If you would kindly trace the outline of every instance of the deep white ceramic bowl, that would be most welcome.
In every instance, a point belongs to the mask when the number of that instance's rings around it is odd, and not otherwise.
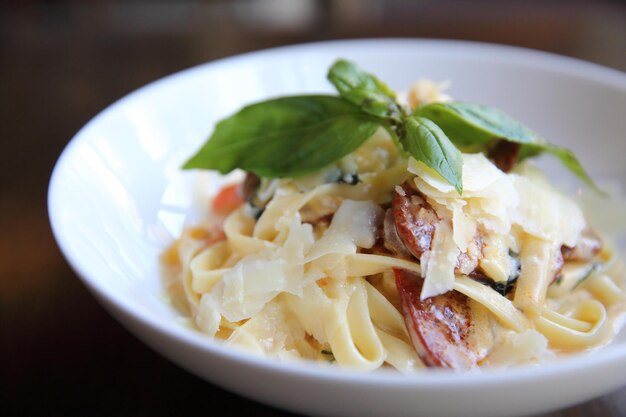
[[[539,52],[503,46],[462,42],[422,40],[356,40],[292,46],[247,54],[202,65],[159,80],[119,100],[90,121],[70,142],[55,167],[49,190],[49,214],[55,236],[65,256],[82,280],[109,312],[147,344],[192,373],[232,391],[268,404],[305,414],[349,416],[391,415],[396,416],[498,416],[536,413],[583,402],[626,384],[626,336],[624,332],[610,345],[598,351],[538,367],[478,373],[426,372],[409,376],[390,371],[365,374],[301,363],[281,363],[225,348],[180,323],[180,317],[164,299],[159,277],[157,257],[180,231],[190,207],[193,173],[178,171],[181,164],[205,140],[217,120],[254,101],[280,95],[332,91],[324,76],[329,66],[337,57],[349,58],[386,81],[395,89],[404,89],[419,77],[453,81],[449,92],[456,98],[500,107],[556,143],[574,149],[595,178],[612,178],[626,184],[626,74],[580,61]],[[568,175],[557,168],[553,175],[561,179]]]

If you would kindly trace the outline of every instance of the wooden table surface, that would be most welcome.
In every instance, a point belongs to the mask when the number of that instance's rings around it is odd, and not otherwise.
[[[293,1],[244,0],[197,2],[118,2],[8,1],[0,5],[0,191],[0,361],[0,413],[11,416],[65,415],[117,416],[210,414],[223,407],[235,414],[286,416],[291,414],[236,396],[188,374],[149,349],[114,321],[87,291],[63,258],[53,239],[48,222],[46,206],[47,183],[56,158],[73,134],[101,109],[141,85],[181,69],[221,57],[272,46],[326,39],[393,36],[467,39],[519,45],[578,57],[626,71],[626,6],[616,1],[591,1],[506,2],[482,0],[473,2],[446,1]],[[626,416],[626,388],[601,398],[545,416]]]

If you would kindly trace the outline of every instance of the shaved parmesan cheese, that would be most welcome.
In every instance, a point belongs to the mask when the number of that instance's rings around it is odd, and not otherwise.
[[[263,307],[279,293],[284,292],[301,295],[303,286],[316,280],[318,276],[310,276],[304,273],[305,253],[312,247],[314,240],[312,227],[308,224],[301,224],[299,216],[295,216],[289,230],[289,234],[283,246],[273,251],[267,250],[245,257],[232,268],[225,273],[222,280],[216,284],[208,295],[206,301],[207,305],[217,311],[229,321],[234,322],[249,318],[260,311]]]
[[[478,264],[486,274],[497,282],[506,281],[512,272],[509,251],[519,252],[518,240],[521,235],[538,237],[558,248],[562,245],[575,246],[585,225],[585,220],[581,210],[574,202],[554,189],[540,171],[527,164],[523,164],[512,174],[505,174],[497,168],[483,154],[463,154],[463,194],[459,195],[453,187],[431,168],[411,158],[407,169],[416,176],[413,180],[418,190],[424,195],[439,217],[452,225],[450,240],[447,244],[450,251],[439,248],[440,253],[449,253],[450,259],[446,260],[442,254],[437,257],[436,238],[447,231],[437,229],[433,242],[433,250],[423,255],[422,265],[428,276],[434,278],[426,280],[422,298],[445,292],[453,282],[452,273],[453,257],[460,252],[465,252],[477,242],[485,242],[479,247]]]
[[[511,331],[506,331],[500,338],[503,340],[498,341],[497,346],[485,360],[484,365],[490,367],[494,366],[501,367],[507,367],[531,363],[538,363],[550,359],[554,359],[555,354],[548,349],[548,341],[545,336],[535,330],[529,329],[519,333]]]
[[[226,345],[245,349],[265,356],[296,357],[300,356],[294,348],[294,341],[303,339],[305,335],[304,330],[298,321],[291,315],[289,311],[278,298],[267,305],[253,317],[235,330],[226,342]]]
[[[208,301],[208,295],[204,294],[201,298],[200,303],[198,309],[198,313],[195,318],[195,322],[199,329],[205,333],[213,337],[218,332],[221,321],[221,316],[218,311],[211,307]]]
[[[377,205],[369,201],[362,201],[344,200],[342,204],[335,214],[331,223],[328,233],[338,235],[344,234],[351,237],[356,245],[363,248],[370,248],[375,244],[377,230],[383,215],[383,210]]]
[[[521,226],[526,233],[545,240],[570,246],[575,246],[581,232],[585,226],[585,220],[581,209],[571,200],[552,187],[545,181],[515,174],[511,174],[514,186],[521,198],[518,208],[511,213],[512,220]]]
[[[409,165],[409,171],[417,175],[414,179],[415,186],[428,198],[431,205],[436,208],[434,202],[453,212],[454,235],[458,246],[463,250],[465,245],[461,240],[476,226],[481,225],[488,231],[504,234],[509,232],[511,224],[510,213],[517,205],[519,201],[518,193],[513,187],[511,178],[497,168],[481,154],[463,154],[464,163],[463,170],[463,177],[464,191],[460,197],[455,189],[436,173],[417,161],[411,161]],[[438,214],[445,217],[445,213],[441,213],[438,209]]]
[[[451,228],[445,221],[438,223],[434,233],[431,251],[424,252],[420,259],[424,276],[424,283],[421,295],[422,300],[434,296],[445,293],[453,289],[455,278],[455,269],[458,257],[460,252],[454,241]]]
[[[462,182],[463,184],[463,196],[471,196],[488,187],[505,174],[496,167],[481,153],[475,154],[463,154]],[[410,157],[408,170],[431,187],[443,194],[450,196],[454,194],[458,195],[454,186],[450,184],[432,169]]]
[[[463,204],[458,203],[452,205],[452,209],[453,217],[452,221],[453,225],[453,239],[460,251],[465,252],[467,249],[469,244],[473,239],[476,233],[477,224],[475,219],[463,212]]]
[[[268,250],[247,256],[225,273],[222,280],[215,285],[209,294],[206,303],[231,322],[249,318],[256,314],[277,295],[283,292],[301,296],[303,287],[319,278],[319,271],[311,270],[305,274],[304,264],[327,254],[356,253],[357,247],[370,248],[375,244],[377,227],[383,214],[382,210],[376,203],[344,200],[334,216],[330,226],[321,239],[314,243],[312,225],[300,223],[299,215],[293,216],[284,245],[273,251]]]
[[[370,201],[355,201],[347,199],[342,202],[342,204],[334,215],[330,226],[326,231],[321,239],[317,241],[307,256],[307,261],[313,260],[330,253],[343,253],[345,254],[356,253],[356,247],[367,248],[371,248],[375,243],[378,226],[381,222],[384,214],[382,208],[376,204]]]

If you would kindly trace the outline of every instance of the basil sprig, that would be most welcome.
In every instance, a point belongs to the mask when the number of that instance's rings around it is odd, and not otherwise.
[[[355,65],[345,60],[338,60],[329,71],[328,78],[338,91],[341,97],[360,107],[362,111],[377,117],[381,126],[385,128],[392,136],[401,149],[437,172],[447,181],[455,187],[460,195],[462,192],[462,157],[461,153],[438,126],[428,119],[409,115],[407,109],[402,108],[395,99],[395,94],[383,83],[373,75],[363,71]]]
[[[210,138],[193,157],[184,164],[183,169],[213,169],[225,174],[237,168],[268,178],[295,177],[316,171],[336,161],[355,150],[381,127],[388,131],[401,150],[437,172],[461,194],[462,190],[462,155],[460,149],[466,152],[481,152],[491,148],[498,139],[521,144],[519,160],[546,152],[560,159],[564,165],[585,182],[596,187],[572,151],[549,144],[534,132],[504,113],[491,107],[461,102],[434,103],[420,106],[412,113],[397,102],[394,92],[376,77],[345,60],[339,60],[329,69],[328,78],[339,92],[339,96],[313,95],[282,97],[252,104],[218,123]]]
[[[358,107],[336,96],[312,95],[278,98],[250,105],[218,123],[211,137],[195,155],[184,165],[185,169],[194,168],[211,169],[226,173],[238,168],[254,173],[261,177],[294,177],[316,171],[352,152],[373,135],[379,125],[377,120],[361,111]]]
[[[343,98],[352,103],[360,107],[366,113],[385,119],[390,119],[396,122],[401,121],[402,111],[395,99],[395,92],[373,75],[363,71],[355,65],[345,60],[339,60],[330,69],[328,75],[328,80],[332,83]]]
[[[483,151],[496,140],[504,140],[520,144],[521,148],[519,158],[521,160],[544,153],[548,153],[559,159],[561,163],[584,182],[600,191],[572,151],[548,143],[539,135],[498,109],[487,106],[456,101],[442,103],[433,103],[419,107],[414,111],[414,115],[428,118],[437,124],[457,147],[467,152]]]

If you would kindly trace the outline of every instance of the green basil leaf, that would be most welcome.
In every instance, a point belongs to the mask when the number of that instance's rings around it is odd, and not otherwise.
[[[357,148],[374,133],[381,123],[372,117],[365,114],[356,106],[338,97],[318,95],[305,96],[284,97],[261,102],[247,106],[235,114],[219,122],[210,138],[195,155],[184,164],[183,169],[191,169],[195,168],[216,170],[222,173],[227,173],[237,168],[252,172],[262,177],[294,177],[316,171],[350,153]]]
[[[453,144],[440,127],[430,120],[422,117],[412,116],[407,119],[405,126],[405,135],[401,138],[401,142],[407,152],[418,161],[422,162],[427,166],[433,169],[438,173],[448,182],[455,187],[458,193],[462,195],[462,167],[463,161],[461,153]]]
[[[584,182],[594,188],[601,193],[605,193],[593,181],[574,154],[570,150],[551,145],[536,133],[498,109],[482,105],[453,101],[444,103],[434,103],[423,106],[415,110],[414,114],[427,118],[435,122],[447,135],[453,143],[466,152],[473,152],[484,151],[494,140],[501,139],[522,144],[519,159],[522,160],[546,152],[558,158],[562,164]]]
[[[442,103],[432,103],[418,108],[414,111],[415,115],[425,117],[435,122],[448,136],[456,145],[466,151],[476,151],[483,150],[486,145],[496,139],[503,139],[522,144],[544,144],[545,140],[528,128],[501,111],[492,107],[464,102],[453,101]]]
[[[395,101],[395,94],[388,86],[373,75],[362,70],[354,64],[345,60],[337,60],[329,70],[327,78],[334,85],[341,96],[350,102],[358,106],[365,112],[374,116],[399,120],[401,115],[401,109]]]
[[[541,145],[525,145],[526,151],[530,154],[538,154],[544,152],[548,153],[560,160],[562,164],[574,174],[582,181],[594,189],[599,193],[604,195],[608,195],[607,192],[598,187],[586,171],[578,159],[572,151],[568,149],[549,144],[545,144]]]

